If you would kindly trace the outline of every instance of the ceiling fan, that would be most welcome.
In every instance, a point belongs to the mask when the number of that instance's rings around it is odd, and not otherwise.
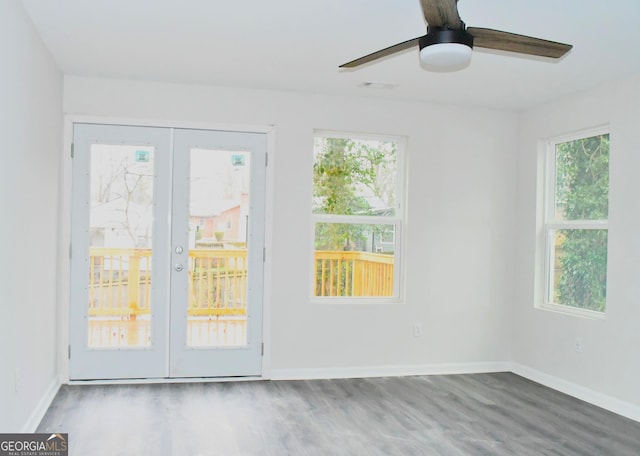
[[[473,46],[483,48],[557,59],[563,56],[571,49],[572,45],[486,28],[467,27],[460,17],[457,8],[457,0],[420,0],[424,16],[428,26],[426,35],[402,42],[341,65],[340,68],[353,68],[407,49],[418,45],[420,49],[420,59],[428,67],[457,69],[466,66],[470,62]]]

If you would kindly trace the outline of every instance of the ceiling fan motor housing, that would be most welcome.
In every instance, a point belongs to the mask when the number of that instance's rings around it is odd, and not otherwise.
[[[431,45],[447,43],[462,44],[467,46],[473,49],[473,36],[462,29],[452,29],[445,27],[429,27],[427,34],[419,39],[419,44],[420,50]]]

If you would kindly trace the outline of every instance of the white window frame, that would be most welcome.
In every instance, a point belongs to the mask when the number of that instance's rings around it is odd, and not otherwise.
[[[537,297],[535,301],[536,307],[550,311],[590,318],[601,319],[605,318],[606,311],[597,311],[570,306],[553,302],[554,278],[554,232],[561,229],[608,230],[608,218],[604,220],[574,220],[564,221],[555,219],[556,153],[556,146],[563,143],[606,134],[610,135],[610,129],[608,125],[595,128],[581,130],[571,134],[551,138],[543,142],[542,184],[543,188],[542,199],[542,221],[539,225],[538,248],[540,276],[537,281]]]
[[[401,302],[403,298],[404,286],[404,256],[403,247],[404,229],[406,214],[406,196],[407,164],[406,138],[401,136],[386,135],[326,130],[314,130],[313,134],[314,144],[317,137],[394,142],[397,146],[396,164],[397,168],[396,183],[396,207],[394,216],[355,215],[316,214],[311,211],[311,266],[309,282],[310,303],[335,304],[388,304]],[[325,296],[315,296],[314,272],[315,268],[315,228],[317,223],[335,223],[377,225],[395,225],[394,236],[394,291],[392,296],[335,297]]]

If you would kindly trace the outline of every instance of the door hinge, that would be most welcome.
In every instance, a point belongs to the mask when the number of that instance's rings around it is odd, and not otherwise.
[[[68,359],[72,358],[71,357],[71,347],[72,346],[68,345]]]
[[[71,143],[71,158],[74,158],[74,143]]]
[[[264,247],[263,250],[263,262],[266,262],[266,247]]]
[[[265,153],[265,167],[269,166],[268,165],[268,153]]]
[[[72,259],[72,245],[70,242],[69,247],[69,259]]]
[[[261,343],[261,356],[264,356],[264,343],[265,342]]]

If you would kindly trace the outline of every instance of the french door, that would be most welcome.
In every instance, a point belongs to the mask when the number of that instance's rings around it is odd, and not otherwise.
[[[218,131],[89,124],[74,124],[71,271],[70,350],[69,374],[71,379],[97,379],[244,376],[260,375],[262,350],[262,311],[266,143],[265,134]]]

